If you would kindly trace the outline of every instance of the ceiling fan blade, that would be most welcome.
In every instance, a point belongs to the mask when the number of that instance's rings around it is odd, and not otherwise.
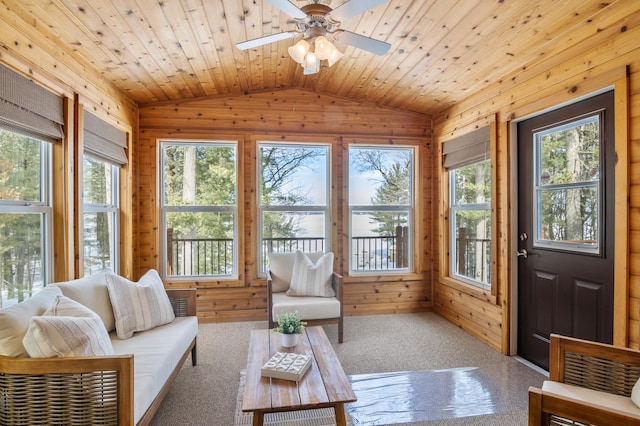
[[[379,55],[383,55],[387,53],[391,46],[390,44],[385,42],[344,30],[338,30],[333,33],[335,40],[370,52]]]
[[[386,2],[388,0],[350,0],[337,7],[327,14],[334,21],[342,22],[356,15]]]
[[[241,50],[245,50],[261,46],[270,43],[294,37],[300,33],[293,31],[289,31],[291,32],[286,32],[274,34],[250,40],[242,42],[236,44],[236,47]]]
[[[266,0],[274,6],[278,8],[290,16],[297,19],[303,19],[307,18],[307,14],[304,12],[294,4],[287,0]]]

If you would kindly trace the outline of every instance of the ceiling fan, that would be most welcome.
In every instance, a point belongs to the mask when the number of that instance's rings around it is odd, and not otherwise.
[[[320,67],[320,60],[327,60],[330,67],[344,55],[331,42],[328,38],[380,55],[386,54],[392,45],[388,43],[338,28],[340,23],[356,15],[386,2],[388,0],[349,0],[334,9],[330,7],[322,0],[310,0],[310,3],[300,8],[288,0],[266,0],[293,18],[297,26],[297,30],[287,31],[237,43],[236,47],[242,50],[250,49],[289,38],[293,38],[301,34],[303,38],[294,45],[288,48],[290,56],[303,67],[305,74],[312,74],[318,72]]]

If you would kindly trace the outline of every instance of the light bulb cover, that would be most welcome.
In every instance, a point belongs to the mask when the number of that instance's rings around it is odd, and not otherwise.
[[[295,45],[288,48],[288,51],[292,59],[297,62],[302,64],[307,53],[309,51],[310,45],[306,40],[302,39],[303,40],[298,41]]]
[[[344,56],[345,55],[341,52],[334,46],[334,47],[331,53],[327,59],[328,63],[329,68],[330,67],[334,64]]]
[[[324,36],[317,36],[314,43],[315,47],[314,51],[319,59],[324,60],[328,59],[332,53],[335,49],[334,45]]]
[[[314,52],[308,52],[304,59],[302,65],[304,69],[304,74],[306,75],[313,74],[318,72],[320,68],[320,60]]]

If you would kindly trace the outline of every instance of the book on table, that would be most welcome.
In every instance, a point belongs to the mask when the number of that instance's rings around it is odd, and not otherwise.
[[[263,377],[267,377],[274,378],[297,381],[300,381],[310,366],[312,357],[310,354],[287,353],[277,352],[261,367],[261,373]]]

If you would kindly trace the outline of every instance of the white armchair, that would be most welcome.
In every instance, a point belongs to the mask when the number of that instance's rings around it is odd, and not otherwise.
[[[343,343],[343,277],[332,271],[333,265],[333,254],[319,252],[302,254],[302,252],[294,253],[269,253],[270,267],[267,273],[269,328],[275,327],[278,315],[285,312],[298,312],[302,320],[306,321],[308,325],[333,324],[338,324],[338,342]],[[296,266],[296,256],[298,262]]]

